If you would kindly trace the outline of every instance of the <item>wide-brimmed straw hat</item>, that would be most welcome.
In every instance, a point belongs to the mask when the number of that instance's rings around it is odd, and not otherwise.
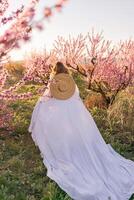
[[[74,94],[76,85],[75,84],[75,83],[71,75],[64,73],[58,73],[60,74],[56,74],[53,78],[50,83],[50,90],[51,94],[54,98],[64,100],[69,98]]]

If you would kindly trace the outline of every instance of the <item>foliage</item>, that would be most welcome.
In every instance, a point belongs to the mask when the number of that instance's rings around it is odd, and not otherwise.
[[[120,126],[121,130],[124,131],[124,130],[129,133],[127,134],[132,134],[133,136],[134,126],[134,122],[133,124],[134,118],[134,96],[129,92],[129,88],[127,88],[127,89],[119,93],[113,105],[110,106],[108,110],[108,116],[111,122],[111,126]],[[134,140],[133,141],[134,143]]]
[[[0,26],[3,27],[0,37],[0,99],[12,100],[17,99],[23,99],[30,98],[32,94],[33,93],[28,93],[19,95],[15,94],[15,92],[20,86],[24,85],[27,80],[28,77],[24,75],[15,85],[10,87],[6,90],[5,87],[6,81],[9,76],[8,70],[6,68],[4,64],[8,62],[9,58],[9,54],[13,49],[18,48],[24,43],[30,41],[32,34],[31,34],[33,29],[35,28],[39,30],[43,30],[44,29],[43,24],[44,19],[47,19],[52,16],[52,15],[55,9],[55,11],[60,11],[67,0],[58,0],[53,7],[45,7],[44,10],[43,15],[41,19],[37,20],[35,18],[37,14],[36,12],[37,10],[37,5],[39,2],[39,0],[31,0],[29,4],[26,6],[23,5],[15,11],[13,12],[8,16],[7,17],[6,12],[8,9],[10,4],[8,0],[1,0],[0,3]]]
[[[0,199],[5,200],[42,200],[71,200],[67,194],[53,181],[49,179],[46,175],[47,169],[43,164],[39,149],[34,143],[29,133],[28,132],[28,128],[33,108],[40,95],[36,95],[37,86],[39,89],[40,85],[34,85],[32,84],[23,86],[18,92],[23,92],[32,91],[34,95],[32,99],[20,101],[21,100],[11,101],[10,106],[14,111],[14,116],[12,121],[14,125],[15,129],[9,132],[5,132],[5,134],[0,134],[0,195]],[[109,117],[107,108],[93,107],[89,109],[106,143],[110,143],[117,152],[129,159],[134,160],[134,151],[132,142],[133,138],[132,134],[126,135],[126,129],[122,129],[122,124],[118,124],[118,128],[114,122],[112,125]],[[85,82],[80,74],[73,73],[73,76],[80,90],[80,95],[85,99],[88,91],[85,90]],[[127,98],[127,92],[120,94],[122,98]],[[133,200],[134,196],[130,199]],[[128,91],[131,92],[132,90]]]
[[[12,122],[13,113],[13,109],[11,108],[10,107],[8,103],[6,102],[2,102],[4,101],[0,100],[0,107],[3,109],[0,109],[0,130],[1,134],[3,132],[5,132],[5,130],[10,132],[11,131],[14,129]]]
[[[102,108],[106,108],[107,106],[105,100],[101,94],[93,92],[94,91],[89,90],[89,92],[84,102],[87,108],[90,109],[94,107]]]
[[[34,144],[28,131],[29,124],[33,108],[38,98],[44,91],[49,80],[50,73],[53,66],[60,59],[73,72],[72,74],[80,90],[80,96],[87,106],[93,117],[100,131],[106,142],[111,144],[117,152],[129,159],[134,160],[134,153],[133,118],[134,100],[133,95],[134,73],[134,40],[121,41],[117,46],[113,45],[111,41],[104,39],[102,33],[88,32],[84,37],[81,33],[76,39],[70,36],[67,40],[62,37],[57,38],[51,51],[37,52],[33,52],[21,62],[12,62],[9,58],[9,53],[16,48],[20,48],[22,44],[31,40],[31,34],[33,29],[43,30],[43,20],[48,18],[53,15],[54,10],[60,11],[67,0],[60,0],[51,7],[45,7],[42,18],[38,21],[35,20],[36,14],[36,6],[39,0],[33,0],[26,6],[22,6],[8,16],[5,15],[9,5],[9,1],[3,0],[0,3],[0,26],[6,28],[1,32],[0,39],[0,107],[1,105],[0,115],[0,200],[7,200],[71,200],[65,192],[61,190],[55,182],[49,179],[46,175],[47,170],[43,164],[39,149]]]

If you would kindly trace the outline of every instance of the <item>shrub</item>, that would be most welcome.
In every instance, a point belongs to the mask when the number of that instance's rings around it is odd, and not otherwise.
[[[94,107],[102,108],[106,108],[106,106],[107,106],[105,101],[101,94],[99,93],[93,92],[91,90],[87,96],[84,101],[85,105],[88,109],[92,109]]]
[[[124,130],[131,133],[133,132],[134,128],[134,96],[128,89],[119,93],[114,103],[109,107],[108,112],[108,117],[112,126],[114,125],[115,126],[119,127],[122,131]]]

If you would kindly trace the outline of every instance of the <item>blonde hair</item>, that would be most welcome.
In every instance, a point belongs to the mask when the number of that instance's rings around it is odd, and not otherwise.
[[[52,69],[52,71],[50,75],[50,79],[51,79],[55,76],[54,75],[61,73],[64,73],[71,74],[71,73],[67,67],[66,68],[62,62],[57,62],[56,64]]]

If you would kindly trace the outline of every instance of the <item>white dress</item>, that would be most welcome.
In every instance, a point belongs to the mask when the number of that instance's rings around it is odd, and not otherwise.
[[[40,97],[35,106],[32,115],[30,125],[28,129],[36,146],[38,146],[40,150],[40,154],[43,159],[43,162],[47,169],[47,176],[58,184],[60,188],[64,190],[72,199],[77,200],[128,200],[134,192],[134,161],[125,158],[115,151],[110,144],[106,144],[95,123],[90,113],[85,106],[79,95],[79,90],[76,84],[76,89],[74,95],[70,98],[66,100],[60,100],[46,96],[50,94],[50,89],[47,89],[42,97]]]

